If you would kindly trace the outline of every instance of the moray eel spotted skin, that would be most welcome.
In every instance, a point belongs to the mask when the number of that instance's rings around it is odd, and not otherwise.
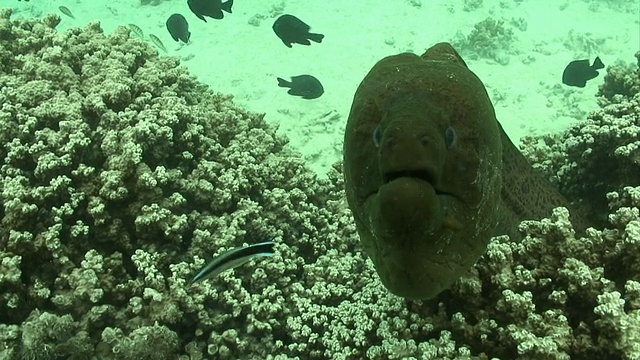
[[[517,227],[520,220],[550,216],[552,208],[568,205],[565,199],[531,167],[505,134],[495,117],[494,110],[483,84],[448,43],[441,43],[430,48],[421,56],[406,53],[384,58],[371,69],[356,91],[345,132],[343,159],[346,195],[363,248],[372,260],[383,284],[394,294],[411,299],[429,299],[445,290],[476,262],[485,251],[491,236],[503,234],[518,238]]]

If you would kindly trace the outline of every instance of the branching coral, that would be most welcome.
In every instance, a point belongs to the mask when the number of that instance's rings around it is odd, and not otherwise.
[[[611,229],[589,230],[584,238],[576,238],[565,210],[558,208],[551,219],[523,222],[524,241],[516,243],[503,238],[493,239],[485,256],[454,287],[430,302],[412,302],[391,296],[379,282],[370,263],[359,250],[353,220],[345,206],[341,168],[332,169],[327,180],[318,180],[261,117],[236,106],[228,96],[213,93],[182,70],[175,59],[161,58],[147,45],[130,37],[125,28],[105,37],[97,24],[60,34],[54,30],[59,19],[53,15],[40,20],[11,20],[9,10],[0,13],[0,139],[4,146],[0,148],[0,257],[0,357],[8,359],[33,358],[198,359],[206,358],[279,359],[517,358],[555,359],[632,358],[639,356],[637,346],[640,271],[639,190],[631,186],[609,194]],[[267,239],[276,240],[274,257],[223,273],[216,278],[190,286],[186,282],[214,254],[239,245]],[[602,110],[601,118],[617,125],[638,117],[636,106]],[[561,184],[570,171],[557,175]]]
[[[515,35],[512,29],[501,20],[496,20],[490,17],[474,25],[474,29],[466,37],[459,32],[453,45],[462,51],[465,56],[471,59],[481,57],[493,60],[505,66],[510,61],[510,55],[514,53],[513,44],[515,40]]]
[[[10,20],[11,11],[5,9],[0,16],[0,29],[3,33],[0,75],[0,135],[3,146],[0,150],[2,268],[7,270],[0,281],[3,294],[1,323],[22,325],[23,336],[27,320],[42,312],[63,315],[75,325],[68,332],[87,334],[84,345],[100,356],[140,359],[143,353],[126,352],[122,344],[140,345],[141,328],[161,333],[167,359],[183,350],[177,335],[182,329],[193,328],[187,339],[201,352],[210,344],[226,351],[211,335],[221,326],[228,329],[244,326],[259,288],[248,283],[249,293],[236,278],[227,276],[221,284],[186,287],[185,281],[204,260],[220,249],[274,237],[281,243],[278,266],[267,266],[275,283],[284,287],[303,274],[303,256],[311,259],[322,246],[313,245],[321,228],[335,227],[334,210],[342,206],[329,181],[319,182],[292,153],[284,150],[285,141],[257,114],[251,114],[233,104],[229,96],[215,94],[189,76],[174,59],[158,58],[156,51],[131,37],[123,27],[107,37],[96,23],[59,35],[54,29],[60,19],[53,15],[40,20]],[[14,355],[27,348],[24,336],[3,339],[5,347]],[[271,312],[255,319],[254,331],[263,333]],[[29,333],[31,343],[50,342],[40,329]],[[104,340],[107,328],[117,329],[119,342]],[[54,349],[59,356],[75,356],[70,350]],[[267,285],[266,275],[251,282]],[[247,351],[226,345],[230,352]]]
[[[598,53],[601,46],[605,43],[606,39],[604,38],[595,38],[592,33],[581,33],[574,30],[570,30],[567,35],[563,40],[563,44],[566,49],[575,53],[579,57],[592,57],[592,54]]]
[[[617,95],[625,98],[631,98],[640,92],[640,50],[635,55],[637,62],[634,64],[617,63],[607,68],[607,72],[604,79],[604,83],[599,87],[598,98],[600,105],[603,107],[617,101],[613,98]]]
[[[640,71],[633,67],[625,66],[614,66],[606,70],[605,82],[599,90],[599,101],[603,107],[591,113],[585,121],[579,122],[572,126],[564,134],[544,136],[542,140],[535,138],[523,138],[523,152],[551,178],[569,198],[578,200],[585,213],[602,225],[606,223],[608,211],[605,195],[611,191],[618,191],[627,185],[640,184],[640,94],[637,90],[640,83]]]

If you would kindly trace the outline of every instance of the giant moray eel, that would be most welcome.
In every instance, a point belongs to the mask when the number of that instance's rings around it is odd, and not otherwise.
[[[394,294],[408,298],[423,299],[432,298],[448,287],[473,265],[484,252],[491,237],[503,233],[518,238],[517,226],[522,219],[536,219],[549,216],[554,207],[568,205],[565,199],[533,169],[507,136],[496,119],[493,106],[482,83],[448,43],[440,43],[427,50],[422,56],[406,53],[384,58],[371,69],[357,89],[350,113],[344,139],[344,172],[347,201],[353,214],[363,248],[372,260],[383,284]]]

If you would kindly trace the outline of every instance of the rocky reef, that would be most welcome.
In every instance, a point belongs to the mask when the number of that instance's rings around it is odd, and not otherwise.
[[[606,222],[577,238],[564,208],[558,208],[550,218],[522,223],[523,241],[494,238],[478,264],[450,289],[431,301],[415,302],[391,296],[378,281],[373,267],[360,250],[352,218],[345,205],[340,165],[335,167],[326,179],[318,179],[260,114],[250,113],[234,104],[230,96],[217,93],[198,82],[172,58],[158,57],[158,52],[122,28],[107,36],[96,23],[60,34],[54,29],[60,20],[55,14],[39,19],[12,19],[10,10],[0,11],[0,343],[0,359],[295,359],[411,359],[583,359],[606,358],[631,359],[640,357],[640,188],[633,178],[623,177],[615,189],[596,188],[608,204]],[[603,108],[583,124],[581,144],[592,143],[592,149],[566,154],[547,146],[526,151],[542,170],[567,169],[548,173],[559,184],[575,183],[581,173],[590,181],[609,180],[586,172],[606,164],[589,163],[589,155],[598,153],[591,134],[607,132],[613,159],[638,127],[638,94]],[[188,281],[211,256],[241,244],[259,242],[269,238],[277,243],[274,257],[223,273],[219,277],[189,286]],[[632,154],[627,156],[623,166],[633,166]]]

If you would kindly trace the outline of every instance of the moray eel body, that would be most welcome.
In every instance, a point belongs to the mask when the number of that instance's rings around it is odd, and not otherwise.
[[[566,200],[534,171],[506,135],[497,121],[494,110],[483,84],[449,44],[441,43],[430,48],[421,56],[406,53],[384,58],[371,69],[356,91],[345,132],[343,159],[346,195],[363,248],[372,260],[383,284],[394,294],[413,299],[430,299],[448,287],[473,265],[484,252],[491,237],[502,234],[518,237],[517,227],[521,219],[547,217],[555,206],[567,206]]]

